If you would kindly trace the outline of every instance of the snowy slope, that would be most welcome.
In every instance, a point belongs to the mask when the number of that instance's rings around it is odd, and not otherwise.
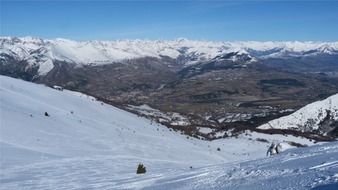
[[[0,164],[1,168],[0,183],[0,189],[130,189],[138,189],[146,187],[152,189],[199,189],[207,189],[227,186],[234,187],[239,184],[248,186],[286,173],[286,178],[300,173],[309,172],[309,177],[301,184],[309,184],[308,179],[320,179],[321,175],[313,173],[329,166],[336,170],[337,144],[327,145],[310,149],[309,154],[305,151],[287,152],[281,157],[242,163],[238,162],[264,157],[270,142],[283,142],[283,149],[290,148],[286,141],[293,141],[298,143],[312,145],[307,139],[281,135],[272,135],[253,133],[248,132],[236,138],[224,139],[209,142],[196,139],[192,139],[145,119],[98,101],[94,98],[80,93],[65,90],[60,91],[43,86],[4,76],[0,76],[0,103],[1,107],[0,144]],[[147,175],[135,175],[136,165],[141,162],[147,167]],[[307,158],[311,161],[302,168],[293,170],[289,168],[300,163]],[[331,182],[334,178],[330,168],[328,178],[323,183]],[[256,141],[255,138],[268,139],[268,143]],[[243,184],[243,175],[248,177],[249,181]],[[330,163],[322,166],[324,158]],[[232,183],[222,183],[230,179]],[[256,170],[255,165],[259,165],[260,169]],[[304,159],[291,161],[300,157]],[[237,162],[234,164],[224,164],[224,163]],[[305,169],[312,166],[313,170]],[[321,153],[327,152],[327,157]],[[273,166],[272,163],[281,163]],[[46,111],[50,116],[45,116]],[[292,163],[293,165],[283,164]]]
[[[210,189],[219,190],[224,189],[249,190],[280,190],[284,189],[295,190],[311,189],[316,190],[334,190],[338,189],[338,142],[330,142],[322,145],[286,151],[279,155],[247,162],[243,162],[219,165],[208,167],[193,169],[189,169],[179,172],[171,172],[164,176],[157,176],[151,180],[144,178],[129,184],[125,184],[124,188],[132,188],[137,185],[142,185],[144,189],[176,189],[180,190],[199,189]]]
[[[203,141],[195,141],[187,139],[186,137],[175,132],[170,131],[166,127],[154,124],[147,120],[95,100],[91,97],[68,91],[60,91],[49,88],[42,85],[38,85],[7,77],[1,76],[1,143],[8,147],[13,147],[22,149],[36,153],[37,152],[55,157],[67,157],[97,155],[114,155],[122,157],[132,156],[136,158],[166,160],[166,159],[185,162],[194,158],[200,158],[197,162],[204,163],[222,161],[227,160],[216,152],[210,155],[207,150],[207,144],[198,144]],[[191,150],[189,156],[183,156],[186,150]],[[46,112],[51,116],[48,117],[43,114]]]
[[[338,94],[331,96],[324,100],[315,102],[308,105],[300,109],[294,113],[290,115],[286,116],[270,121],[270,122],[259,127],[261,129],[291,129],[303,131],[312,131],[320,129],[320,124],[326,119],[330,119],[333,121],[338,121]]]
[[[227,53],[236,52],[248,54],[253,57],[258,56],[263,57],[291,55],[309,55],[321,53],[330,54],[338,54],[338,42],[325,43],[321,42],[257,42],[253,41],[243,42],[224,42],[202,41],[196,41],[184,39],[180,39],[169,41],[159,40],[155,41],[145,40],[128,40],[106,41],[74,41],[66,39],[62,39],[46,40],[38,38],[28,37],[19,38],[13,37],[0,37],[0,60],[6,60],[7,55],[13,57],[17,60],[26,60],[32,65],[36,64],[40,66],[38,71],[40,75],[44,75],[50,71],[53,67],[52,61],[57,60],[81,64],[105,64],[128,59],[132,59],[146,57],[154,57],[159,58],[166,56],[175,59],[179,57],[183,57],[187,60],[184,64],[192,64],[204,60],[208,60]]]
[[[191,166],[197,167],[264,157],[269,143],[256,141],[255,138],[264,138],[271,142],[294,141],[303,144],[312,144],[308,140],[294,137],[279,135],[268,135],[252,133],[231,139],[223,139],[212,142],[189,138],[148,120],[100,102],[89,96],[80,93],[65,90],[60,91],[43,86],[4,76],[0,76],[0,102],[1,108],[0,143],[1,189],[71,189],[88,188],[111,189],[123,188],[127,183],[131,189],[141,187],[151,181],[170,172],[184,171]],[[147,167],[149,175],[139,176],[135,175],[136,165],[141,162]],[[133,181],[137,182],[135,186],[130,186]],[[136,181],[143,179],[141,184]],[[46,111],[49,116],[45,116]],[[217,151],[218,147],[222,151]]]

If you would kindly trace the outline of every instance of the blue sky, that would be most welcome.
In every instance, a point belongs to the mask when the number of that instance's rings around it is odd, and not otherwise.
[[[79,40],[145,39],[173,39],[182,37],[191,39],[233,41],[242,40],[256,40],[261,41],[274,40],[327,41],[338,41],[338,1],[216,1],[116,1],[28,1],[7,1],[1,0],[1,36],[34,36],[46,38],[54,38],[58,37]]]

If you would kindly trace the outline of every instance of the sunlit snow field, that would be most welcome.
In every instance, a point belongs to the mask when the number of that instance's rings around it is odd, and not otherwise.
[[[323,184],[331,184],[336,182],[338,173],[338,147],[337,143],[325,144],[320,147],[307,148],[296,150],[288,150],[281,155],[261,160],[265,155],[269,143],[255,141],[256,138],[264,138],[270,141],[276,140],[280,142],[292,140],[299,143],[311,145],[310,140],[280,135],[267,135],[252,133],[234,138],[211,141],[204,141],[188,137],[163,126],[101,102],[92,97],[66,90],[60,91],[48,87],[1,76],[0,96],[1,100],[1,126],[0,130],[1,170],[0,189],[139,189],[143,188],[156,189],[245,189],[249,187],[253,189],[272,189],[268,184],[279,178],[277,187],[292,187],[297,183],[305,188]],[[147,169],[147,174],[137,175],[136,170],[138,163],[143,163]],[[306,177],[295,178],[299,175],[306,175]],[[290,148],[284,143],[284,149]],[[45,117],[45,111],[50,115]],[[292,178],[291,183],[285,183]]]

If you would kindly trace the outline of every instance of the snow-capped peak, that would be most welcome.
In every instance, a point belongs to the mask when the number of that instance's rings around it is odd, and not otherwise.
[[[145,57],[156,57],[154,58],[168,57],[175,59],[181,56],[186,58],[185,64],[189,65],[198,62],[212,59],[220,55],[237,52],[237,55],[247,55],[253,58],[260,57],[262,51],[266,57],[283,55],[289,52],[304,55],[309,52],[333,54],[338,52],[338,42],[324,43],[326,42],[301,42],[297,41],[275,42],[270,41],[266,42],[250,41],[226,42],[204,41],[199,41],[182,38],[174,40],[158,40],[154,41],[148,40],[137,40],[93,41],[76,41],[60,38],[48,40],[28,36],[20,38],[14,37],[0,37],[0,59],[2,54],[10,55],[17,60],[27,60],[32,57],[32,53],[42,52],[37,57],[42,57],[46,59],[42,60],[35,60],[34,63],[40,65],[48,62],[48,66],[38,70],[40,74],[47,74],[52,67],[52,61],[57,60],[71,62],[78,64],[107,64],[123,60],[140,58]],[[36,51],[42,48],[48,51]]]

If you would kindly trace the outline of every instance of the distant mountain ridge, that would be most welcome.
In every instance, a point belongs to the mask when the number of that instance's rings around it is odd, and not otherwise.
[[[245,54],[252,58],[252,62],[259,58],[259,59],[284,57],[289,56],[295,57],[300,56],[311,56],[324,54],[329,55],[338,54],[338,42],[305,42],[293,41],[277,42],[269,41],[265,42],[251,41],[226,42],[208,41],[200,41],[184,39],[170,40],[172,41],[162,40],[127,40],[105,41],[76,41],[59,38],[51,40],[31,37],[24,37],[20,38],[14,37],[0,37],[0,61],[5,62],[10,58],[20,61],[27,61],[31,67],[38,67],[38,75],[45,75],[54,68],[53,61],[61,61],[85,65],[98,65],[111,63],[119,61],[148,57],[161,58],[166,57],[177,60],[184,65],[190,65],[198,62],[210,60],[230,53]],[[232,57],[228,59],[236,61],[236,57]]]

